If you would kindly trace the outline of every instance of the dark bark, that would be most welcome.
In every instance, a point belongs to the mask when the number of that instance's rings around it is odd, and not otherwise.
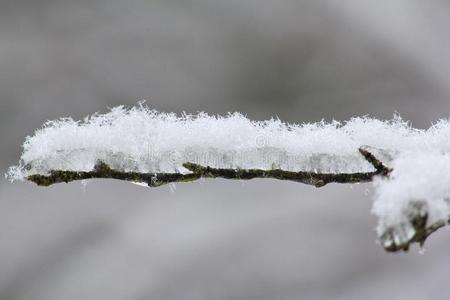
[[[155,187],[174,182],[185,182],[194,181],[200,178],[219,178],[245,180],[257,178],[268,178],[293,181],[316,186],[321,187],[329,183],[352,183],[371,182],[374,176],[387,176],[390,171],[386,166],[367,150],[360,149],[360,153],[374,166],[375,171],[371,172],[351,173],[325,173],[307,172],[303,171],[297,172],[287,171],[280,169],[265,170],[259,169],[234,169],[214,168],[207,166],[202,166],[188,161],[182,165],[192,173],[187,174],[173,173],[148,173],[128,172],[121,170],[111,169],[106,163],[99,161],[92,171],[51,170],[48,175],[37,174],[29,176],[27,179],[41,186],[48,186],[57,183],[96,178],[106,178],[137,182],[142,182],[146,183],[151,187]]]

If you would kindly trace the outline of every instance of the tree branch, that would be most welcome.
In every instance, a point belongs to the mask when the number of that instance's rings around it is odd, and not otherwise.
[[[301,171],[297,172],[287,171],[280,169],[265,170],[259,169],[234,169],[214,168],[189,162],[182,165],[191,172],[187,174],[175,173],[149,173],[127,172],[110,168],[106,163],[99,161],[92,171],[86,172],[62,170],[51,170],[48,175],[34,174],[26,178],[40,186],[48,186],[57,183],[96,178],[106,178],[145,183],[150,187],[158,187],[169,183],[180,182],[191,182],[203,178],[219,178],[243,180],[248,180],[256,178],[268,178],[298,182],[318,187],[322,187],[329,183],[359,183],[372,181],[375,176],[381,176],[388,177],[392,170],[373,154],[368,147],[360,147],[359,152],[376,170],[372,172],[350,173],[321,173]],[[395,228],[389,228],[380,237],[380,241],[387,252],[407,251],[412,243],[423,245],[428,236],[446,224],[445,221],[427,225],[428,213],[422,202],[417,202],[411,211],[409,221],[415,231],[412,236],[401,242],[396,239]]]
[[[108,165],[100,160],[91,171],[50,170],[49,175],[34,174],[26,178],[40,186],[48,186],[57,183],[97,178],[106,178],[137,182],[143,182],[147,184],[151,187],[157,187],[166,184],[176,182],[187,182],[194,181],[201,178],[219,178],[245,180],[257,178],[268,178],[293,181],[315,186],[316,187],[322,187],[329,183],[353,183],[370,182],[376,176],[387,176],[391,170],[387,167],[370,152],[366,149],[360,148],[359,150],[363,157],[374,166],[375,172],[345,173],[327,173],[307,172],[303,171],[297,172],[287,171],[280,169],[265,170],[259,169],[237,169],[215,168],[204,166],[190,162],[183,163],[183,167],[192,172],[187,174],[175,173],[149,173],[129,172],[113,169]]]
[[[380,241],[386,251],[391,252],[404,251],[408,251],[412,243],[418,243],[422,247],[429,236],[436,231],[450,223],[450,218],[446,221],[439,221],[428,225],[428,207],[424,201],[412,201],[408,207],[408,220],[409,224],[401,224],[394,228],[388,228],[380,237]],[[404,231],[399,235],[407,235],[406,228],[410,228],[412,224],[413,232],[411,236],[403,241],[400,241],[396,238],[399,234],[399,231]]]

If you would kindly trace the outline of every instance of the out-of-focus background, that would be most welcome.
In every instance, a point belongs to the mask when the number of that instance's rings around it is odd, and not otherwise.
[[[162,111],[224,113],[239,110],[255,120],[277,116],[289,122],[343,119],[366,114],[381,118],[391,118],[396,111],[417,127],[424,128],[440,118],[448,118],[450,110],[450,5],[449,1],[393,0],[386,2],[371,0],[300,1],[296,0],[163,0],[94,0],[88,1],[0,0],[0,167],[2,173],[19,160],[23,140],[47,120],[68,116],[78,119],[120,104],[132,105],[145,98],[148,105]],[[0,300],[23,299],[181,299],[186,300],[211,299],[433,299],[450,294],[450,232],[442,229],[431,237],[422,256],[415,247],[409,254],[386,254],[376,242],[376,220],[370,213],[372,189],[370,185],[332,185],[318,189],[294,183],[264,180],[246,182],[213,180],[177,185],[175,192],[166,187],[148,189],[118,181],[96,180],[83,188],[79,183],[61,184],[46,188],[0,180]]]

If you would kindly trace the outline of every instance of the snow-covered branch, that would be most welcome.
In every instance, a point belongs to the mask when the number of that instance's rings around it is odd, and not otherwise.
[[[27,177],[27,179],[41,186],[48,186],[57,183],[98,178],[116,179],[138,183],[144,183],[150,187],[156,187],[170,183],[179,182],[187,182],[194,181],[201,178],[217,178],[247,180],[257,178],[269,178],[281,180],[286,180],[322,187],[329,183],[359,183],[372,181],[375,176],[387,176],[390,170],[370,152],[361,147],[360,152],[375,168],[374,172],[354,173],[327,173],[307,172],[301,171],[295,172],[278,169],[265,170],[259,169],[245,169],[215,168],[207,166],[203,166],[190,162],[183,163],[182,166],[191,172],[186,174],[178,173],[149,173],[129,172],[122,170],[112,169],[109,165],[99,160],[91,171],[50,170],[48,175],[34,174]]]
[[[67,118],[48,122],[31,137],[27,137],[19,166],[11,167],[7,175],[10,180],[30,180],[40,185],[47,186],[55,183],[94,178],[111,178],[141,183],[154,187],[169,183],[194,181],[200,178],[218,178],[237,179],[270,178],[300,182],[320,187],[330,183],[352,183],[373,181],[376,191],[373,213],[379,217],[378,234],[383,247],[388,251],[407,250],[412,242],[423,243],[430,234],[448,223],[450,214],[450,124],[448,120],[442,120],[426,130],[415,129],[396,115],[393,120],[385,121],[364,117],[352,119],[346,122],[320,122],[312,124],[287,124],[277,119],[255,122],[238,113],[222,117],[200,113],[196,115],[178,115],[155,112],[142,105],[128,109],[122,106],[114,108],[106,114],[95,114],[80,121]]]

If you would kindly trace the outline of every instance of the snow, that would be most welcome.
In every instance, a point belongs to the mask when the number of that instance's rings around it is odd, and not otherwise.
[[[401,241],[396,241],[397,245],[411,238],[415,231],[410,222],[411,213],[415,208],[415,203],[419,203],[425,207],[428,218],[428,224],[433,224],[439,222],[446,222],[450,216],[450,208],[449,204],[450,194],[450,153],[442,152],[438,150],[431,150],[429,151],[409,151],[400,155],[393,161],[392,165],[393,171],[390,175],[389,179],[378,178],[374,183],[376,190],[376,196],[373,207],[373,213],[379,217],[379,223],[377,229],[379,235],[381,235],[389,228],[394,229],[394,235]]]
[[[157,112],[140,103],[137,107],[128,108],[120,105],[103,114],[95,114],[80,121],[67,118],[47,122],[30,137],[25,138],[20,164],[9,169],[7,176],[11,181],[22,180],[33,174],[47,174],[51,170],[91,171],[98,160],[102,160],[112,168],[145,173],[164,172],[189,173],[181,164],[188,161],[207,166],[224,168],[261,169],[279,168],[291,171],[307,171],[323,173],[349,173],[374,171],[373,166],[364,159],[358,150],[362,146],[368,146],[378,158],[394,170],[389,178],[379,178],[373,182],[377,192],[372,212],[379,217],[378,233],[382,234],[386,229],[401,225],[403,235],[398,233],[399,242],[410,237],[411,227],[408,218],[408,207],[415,201],[421,201],[426,204],[429,223],[447,220],[449,215],[450,181],[450,120],[441,120],[426,130],[415,129],[397,115],[391,120],[383,121],[367,117],[357,117],[345,122],[323,122],[300,124],[289,124],[277,119],[262,121],[253,121],[238,112],[224,116],[214,116],[204,113],[179,115]]]

